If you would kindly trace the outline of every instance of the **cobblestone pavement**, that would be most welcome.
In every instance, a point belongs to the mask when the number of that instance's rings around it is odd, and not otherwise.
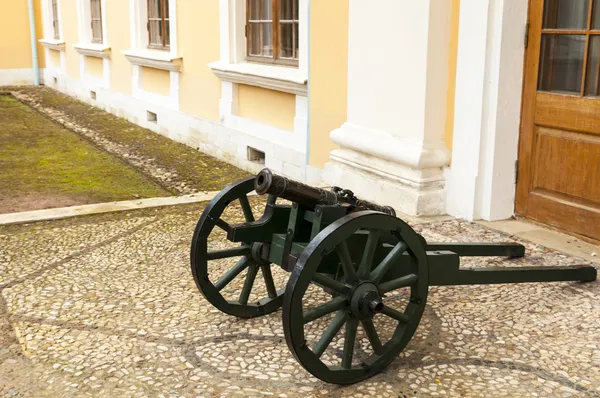
[[[194,227],[203,205],[182,206],[0,228],[0,395],[11,397],[33,397],[224,396],[354,396],[600,396],[600,283],[555,283],[431,288],[427,308],[418,330],[405,351],[382,374],[357,385],[343,387],[324,384],[306,373],[288,351],[281,326],[281,311],[251,320],[236,319],[217,311],[198,293],[189,268],[189,245]],[[414,226],[430,240],[503,241],[509,237],[474,224],[453,220]],[[554,265],[579,263],[578,259],[525,242],[529,254],[523,259],[467,259],[463,264],[471,266],[510,265]],[[287,276],[277,273],[274,280],[281,285]]]

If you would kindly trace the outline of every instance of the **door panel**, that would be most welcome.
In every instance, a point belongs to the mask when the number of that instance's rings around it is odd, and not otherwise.
[[[521,133],[519,156],[516,208],[517,213],[564,230],[600,241],[600,0],[530,0],[530,40],[526,58]]]
[[[590,136],[573,132],[567,132],[563,130],[550,129],[541,127],[538,131],[538,142],[533,185],[534,191],[541,189],[548,191],[548,194],[555,193],[565,198],[569,197],[576,201],[591,201],[590,205],[600,205],[600,178],[586,178],[587,175],[600,175],[600,136]],[[585,173],[580,172],[585,169]]]

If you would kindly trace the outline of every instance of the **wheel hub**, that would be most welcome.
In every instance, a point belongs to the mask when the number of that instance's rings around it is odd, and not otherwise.
[[[376,285],[370,282],[364,282],[355,287],[355,288],[351,294],[350,307],[353,315],[360,319],[372,318],[376,314],[383,310],[384,306],[381,296]]]
[[[268,260],[269,259],[264,258],[264,243],[262,242],[253,242],[251,248],[251,255],[253,260],[259,265],[268,265],[270,264]]]

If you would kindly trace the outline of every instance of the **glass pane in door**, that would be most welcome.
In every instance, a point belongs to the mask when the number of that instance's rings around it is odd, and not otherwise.
[[[593,30],[600,30],[600,2],[599,0],[595,0],[593,7],[592,21],[591,28]]]
[[[544,5],[543,29],[587,29],[587,25],[589,5],[589,0],[545,0]]]
[[[598,96],[600,92],[600,35],[596,36],[590,36],[590,42],[587,65],[586,76],[586,81],[585,96]]]
[[[542,37],[538,86],[538,90],[570,94],[579,94],[581,89],[585,47],[586,39],[586,35],[567,35],[545,34]]]

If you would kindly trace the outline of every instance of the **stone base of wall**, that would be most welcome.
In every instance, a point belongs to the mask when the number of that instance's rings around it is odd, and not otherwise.
[[[276,172],[298,180],[313,183],[320,183],[322,170],[308,165],[306,161],[306,153],[260,139],[242,131],[228,127],[216,122],[207,121],[173,109],[170,105],[164,106],[157,105],[156,101],[148,101],[141,98],[136,98],[104,88],[101,84],[95,84],[89,81],[69,78],[60,68],[46,68],[43,73],[47,86],[75,97],[131,122],[189,146],[255,174],[266,166]],[[248,147],[260,150],[265,153],[265,164],[248,160]],[[156,114],[156,121],[148,121],[148,111]],[[95,91],[96,100],[92,100],[90,91]]]
[[[27,68],[23,69],[0,69],[0,86],[9,86],[30,85],[34,85],[34,72],[32,68]]]
[[[328,184],[340,186],[353,191],[357,197],[379,204],[391,206],[398,212],[415,216],[432,216],[445,214],[445,198],[444,181],[439,179],[441,169],[421,170],[417,171],[408,167],[371,156],[346,149],[339,149],[332,152],[331,157],[332,161],[326,164],[324,178]]]

